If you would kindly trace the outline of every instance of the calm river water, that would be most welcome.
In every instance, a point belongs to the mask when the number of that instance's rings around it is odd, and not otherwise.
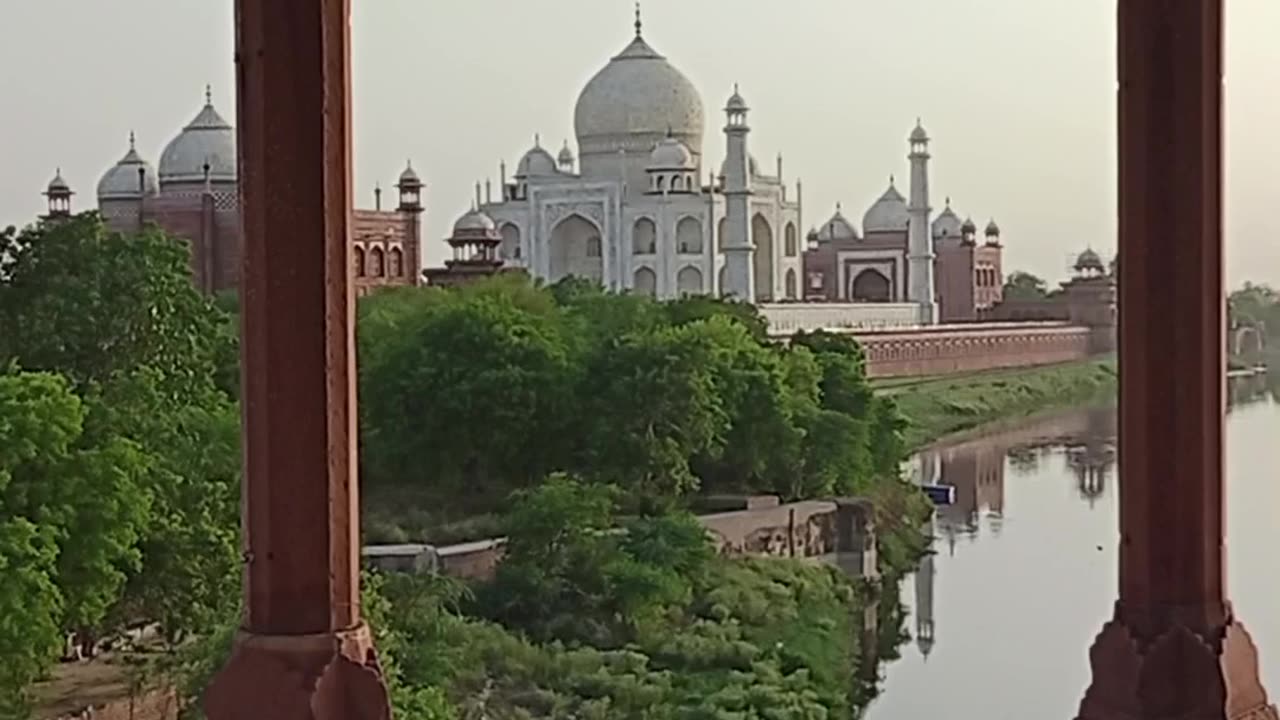
[[[995,720],[1049,717],[1072,718],[1090,679],[1086,651],[1112,610],[1117,580],[1117,511],[1114,411],[1108,407],[1072,411],[984,436],[931,449],[916,460],[915,471],[927,478],[957,486],[957,505],[942,510],[934,522],[936,554],[904,581],[900,599],[911,611],[906,625],[913,638],[901,651],[901,658],[881,668],[883,692],[866,713],[869,720],[908,720],[945,717]],[[1256,396],[1233,406],[1228,419],[1228,566],[1231,600],[1260,647],[1263,678],[1274,703],[1280,695],[1280,617],[1273,602],[1280,594],[1280,564],[1275,557],[1280,530],[1280,406],[1273,393],[1264,389]]]

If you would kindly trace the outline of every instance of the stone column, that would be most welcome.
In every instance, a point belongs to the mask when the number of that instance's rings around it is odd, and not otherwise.
[[[1080,707],[1080,720],[1180,718],[1188,720],[1277,718],[1259,681],[1255,647],[1226,602],[1223,535],[1224,307],[1222,268],[1222,0],[1119,0],[1119,47],[1120,369],[1120,580],[1114,618],[1103,628],[1090,653],[1094,679]]]
[[[358,499],[356,481],[353,287],[348,258],[351,215],[350,0],[236,0],[239,171],[244,244],[241,280],[243,425],[244,441],[243,524],[245,555],[244,623],[231,658],[208,688],[203,704],[210,720],[390,718],[387,695],[359,608]]]

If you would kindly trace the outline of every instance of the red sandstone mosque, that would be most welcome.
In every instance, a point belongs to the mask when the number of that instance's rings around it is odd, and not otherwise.
[[[240,218],[235,130],[213,106],[211,94],[206,88],[205,104],[191,121],[161,151],[158,171],[138,152],[133,134],[123,158],[105,172],[97,184],[97,208],[110,229],[133,233],[151,222],[190,243],[193,280],[202,291],[211,293],[237,286],[240,271],[242,235]],[[375,191],[375,209],[354,209],[352,226],[351,255],[358,294],[383,285],[413,285],[419,283],[423,183],[410,165],[399,176],[397,206],[389,211],[381,209],[381,189]],[[46,189],[50,215],[69,214],[72,190],[59,173]]]

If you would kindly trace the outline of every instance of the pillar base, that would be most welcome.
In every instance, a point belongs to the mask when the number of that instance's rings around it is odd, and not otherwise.
[[[367,626],[362,624],[355,629],[330,634],[301,636],[263,636],[243,632],[237,637],[232,656],[211,682],[203,699],[204,714],[211,720],[391,720],[390,705]]]
[[[1093,680],[1082,702],[1076,720],[1280,720],[1259,679],[1257,647],[1244,627],[1232,618],[1221,631],[1208,638],[1180,624],[1151,639],[1140,639],[1119,618],[1106,623],[1090,651]]]

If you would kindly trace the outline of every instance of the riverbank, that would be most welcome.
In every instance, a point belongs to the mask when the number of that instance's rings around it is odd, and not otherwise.
[[[1114,356],[1101,359],[1069,364],[966,375],[891,381],[873,384],[877,393],[892,398],[909,425],[904,432],[905,445],[913,451],[945,436],[992,423],[1030,416],[1050,410],[1089,403],[1116,393],[1117,373]]]

